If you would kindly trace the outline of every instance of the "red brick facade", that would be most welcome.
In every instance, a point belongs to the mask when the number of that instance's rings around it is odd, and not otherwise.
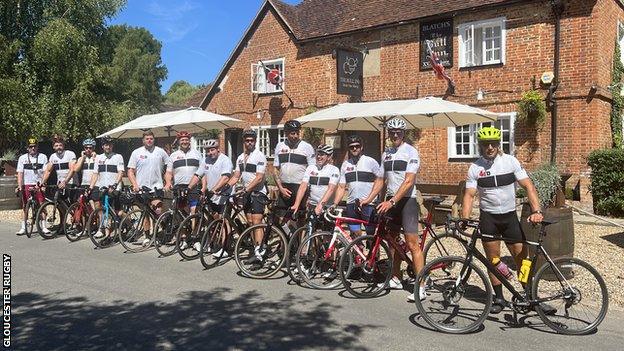
[[[348,101],[348,97],[336,94],[336,64],[331,52],[338,47],[357,47],[367,43],[378,42],[380,46],[380,75],[373,77],[365,77],[363,101],[417,98],[427,96],[440,96],[446,90],[446,82],[435,79],[432,71],[419,71],[419,23],[411,23],[306,42],[297,41],[269,2],[264,6],[257,23],[238,54],[233,56],[225,81],[215,81],[222,89],[207,97],[203,104],[207,110],[242,119],[248,125],[276,125],[303,115],[312,108],[321,108]],[[541,73],[553,70],[555,21],[549,1],[526,1],[492,9],[454,14],[453,67],[446,70],[457,84],[455,94],[448,99],[497,112],[514,112],[522,93],[532,88],[532,79],[536,79],[538,88]],[[617,36],[618,20],[624,19],[624,11],[618,0],[571,0],[565,1],[566,7],[561,23],[560,85],[557,91],[558,118],[556,158],[561,172],[573,174],[568,186],[574,186],[580,178],[583,190],[588,184],[587,156],[592,150],[611,146],[610,115],[610,94],[607,87],[610,83],[613,52]],[[506,60],[504,64],[486,67],[459,68],[457,26],[464,23],[497,17],[506,17]],[[418,177],[418,182],[455,184],[465,177],[470,160],[455,161],[448,158],[446,129],[423,130],[416,144],[421,153],[422,167]],[[546,123],[540,130],[518,123],[515,130],[515,154],[529,170],[550,160],[550,113]],[[295,103],[291,108],[285,94],[257,95],[251,92],[251,63],[284,57],[285,61],[285,90]],[[475,96],[479,88],[487,93],[479,102]],[[541,92],[546,95],[548,87],[542,87]],[[259,109],[262,120],[257,118]]]

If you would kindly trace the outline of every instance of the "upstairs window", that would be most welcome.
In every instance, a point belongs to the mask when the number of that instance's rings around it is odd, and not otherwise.
[[[459,63],[460,67],[468,67],[495,64],[504,64],[505,60],[505,37],[506,33],[505,26],[505,17],[495,19],[461,24],[458,29],[459,45]]]
[[[284,67],[284,58],[273,60],[267,60],[251,64],[251,87],[252,93],[261,94],[267,94],[281,92],[283,91],[285,74]],[[267,74],[273,70],[276,70],[280,72],[282,83],[279,85],[272,84],[269,80]]]

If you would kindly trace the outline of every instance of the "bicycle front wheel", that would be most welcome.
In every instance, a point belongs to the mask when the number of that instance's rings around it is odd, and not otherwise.
[[[134,210],[124,217],[119,226],[118,235],[119,243],[129,252],[136,253],[144,251],[148,249],[152,245],[154,238],[153,234],[155,221],[152,215],[146,210]]]
[[[533,281],[532,294],[534,299],[545,302],[536,306],[536,311],[545,324],[560,334],[579,335],[593,332],[604,319],[608,309],[608,294],[606,284],[598,272],[589,264],[577,258],[562,257],[553,260],[553,264],[546,262],[536,273]],[[544,303],[548,305],[549,314],[544,312]],[[556,309],[553,314],[552,309]]]
[[[176,234],[176,243],[177,251],[184,260],[193,260],[199,258],[201,247],[201,239],[207,228],[208,222],[205,218],[202,218],[203,214],[199,213],[196,213],[185,218],[181,223]]]
[[[113,214],[106,212],[101,208],[99,208],[90,213],[87,221],[86,232],[96,248],[106,248],[114,245],[117,232],[117,226]]]
[[[32,237],[36,228],[36,222],[42,219],[36,216],[38,215],[38,211],[37,207],[33,201],[36,200],[29,200],[27,209],[26,214],[25,229],[27,237],[30,238]]]
[[[301,243],[308,235],[308,226],[304,226],[297,229],[292,233],[288,242],[287,253],[288,251],[287,258],[285,264],[288,274],[292,281],[299,285],[302,281],[302,278],[297,268],[297,254],[299,247]]]
[[[287,241],[283,233],[273,225],[270,226],[270,230],[268,230],[269,224],[259,224],[250,227],[243,231],[237,241],[235,247],[235,261],[242,274],[248,277],[261,279],[270,277],[277,273],[283,266],[286,260]],[[255,234],[261,234],[262,240],[258,243],[255,238]]]
[[[341,235],[336,236],[335,240],[332,242],[334,235],[329,232],[322,232],[314,235],[304,240],[300,245],[296,256],[297,270],[307,285],[316,289],[332,289],[340,286],[341,282],[340,275],[338,271],[340,256],[349,244]]]
[[[474,331],[480,327],[488,316],[492,301],[492,289],[486,275],[472,262],[468,262],[464,257],[440,257],[428,263],[417,277],[417,282],[415,286],[415,296],[419,297],[419,288],[424,286],[427,297],[423,300],[415,298],[415,303],[421,317],[434,328],[443,332],[455,334],[468,333]]]
[[[169,210],[159,216],[154,228],[155,236],[154,244],[158,253],[163,257],[169,256],[177,252],[177,245],[176,234],[179,227],[184,218],[179,211]]]
[[[63,230],[68,240],[72,242],[78,241],[81,238],[85,231],[88,217],[88,213],[86,211],[86,207],[81,209],[79,201],[70,205],[65,215],[65,218],[63,222]]]
[[[464,257],[466,256],[467,250],[465,242],[459,236],[449,233],[444,233],[439,235],[432,235],[432,239],[427,242],[424,248],[423,253],[425,263],[441,257],[453,256]]]
[[[392,268],[393,264],[387,244],[378,236],[365,235],[359,237],[351,242],[346,248],[339,261],[339,272],[342,283],[346,290],[352,295],[359,298],[371,298],[377,296],[387,289],[388,283],[392,276]]]
[[[39,220],[36,221],[37,230],[40,236],[44,239],[51,239],[57,236],[62,230],[62,226],[63,217],[60,210],[60,202],[58,205],[51,201],[45,201],[39,208],[36,216]]]

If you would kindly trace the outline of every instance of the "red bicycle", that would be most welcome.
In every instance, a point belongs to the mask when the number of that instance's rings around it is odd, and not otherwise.
[[[65,218],[63,222],[63,230],[68,240],[72,242],[78,241],[84,235],[87,225],[88,219],[93,210],[89,197],[89,193],[88,189],[77,189],[79,192],[79,196],[77,201],[70,205],[65,214]]]
[[[340,258],[339,267],[339,272],[342,283],[346,290],[355,297],[362,298],[374,297],[385,291],[392,276],[393,262],[389,247],[406,263],[406,271],[408,276],[415,279],[415,274],[409,250],[405,242],[400,241],[400,236],[394,236],[389,232],[388,227],[391,218],[382,214],[372,222],[376,223],[375,234],[361,236],[351,242],[346,248]],[[419,237],[419,244],[426,262],[439,257],[454,256],[466,256],[466,241],[452,232],[437,234],[433,227],[431,209],[426,219],[419,222],[423,225],[423,230]],[[441,264],[434,269],[446,269],[445,264]],[[426,243],[428,237],[432,238]]]

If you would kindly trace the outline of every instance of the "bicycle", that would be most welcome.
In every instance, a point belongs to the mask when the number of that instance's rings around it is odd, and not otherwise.
[[[56,186],[50,186],[47,188],[57,188],[52,199],[48,199],[38,208],[37,217],[43,219],[36,222],[37,230],[40,236],[44,239],[52,239],[59,235],[63,229],[63,221],[69,206],[68,200],[62,198],[72,190],[69,187],[61,189]]]
[[[70,242],[78,241],[86,231],[86,226],[89,216],[93,212],[93,208],[90,203],[88,189],[83,189],[78,189],[79,195],[77,201],[71,204],[67,210],[63,224],[63,231]]]
[[[136,253],[144,251],[151,247],[155,239],[154,233],[156,221],[159,216],[150,203],[155,197],[162,198],[164,194],[162,189],[151,189],[143,185],[140,191],[135,193],[135,204],[139,207],[129,212],[120,223],[120,227],[125,229],[117,232],[118,240],[122,246],[126,249],[126,252]]]
[[[589,264],[577,258],[563,257],[552,259],[542,245],[546,232],[546,227],[557,222],[542,221],[537,242],[523,240],[525,244],[535,247],[535,252],[529,261],[534,262],[542,254],[546,262],[536,270],[527,265],[528,272],[523,262],[521,281],[525,283],[522,291],[518,291],[476,247],[476,243],[479,239],[486,238],[505,241],[502,237],[480,233],[479,222],[470,220],[456,220],[455,227],[459,233],[469,238],[467,254],[463,257],[441,257],[431,262],[424,267],[418,278],[418,283],[424,286],[428,295],[424,302],[416,299],[415,303],[420,314],[426,322],[438,331],[450,333],[469,333],[479,328],[488,316],[492,301],[493,294],[488,278],[475,263],[475,259],[483,264],[489,273],[497,277],[505,288],[514,296],[509,304],[515,315],[535,310],[543,322],[557,333],[577,335],[589,333],[595,330],[605,317],[608,307],[608,292],[604,281],[598,272]],[[450,268],[444,271],[431,269],[440,263]],[[474,232],[470,234],[466,232],[466,228],[473,228]],[[600,304],[597,308],[591,305],[594,301]],[[585,290],[589,283],[593,285]],[[582,302],[591,302],[583,306]]]
[[[24,221],[25,234],[28,238],[32,237],[36,223],[42,220],[42,217],[37,217],[39,209],[41,205],[36,199],[36,194],[40,191],[40,185],[41,184],[37,183],[36,187],[30,187],[28,191],[29,191],[29,196],[27,201],[24,205],[24,208],[26,208],[26,218]],[[16,196],[22,196],[22,194],[16,190]]]
[[[121,227],[121,223],[124,218],[130,214],[130,210],[134,197],[126,188],[122,188],[121,192],[114,190],[114,187],[100,187],[101,194],[100,199],[101,206],[95,209],[90,215],[87,222],[87,228],[86,232],[96,248],[101,249],[107,248],[113,246],[118,239],[117,232],[122,228],[125,232],[129,229]],[[122,206],[121,213],[117,213],[110,203],[112,196],[119,196]]]
[[[177,252],[178,248],[176,235],[179,227],[183,220],[188,216],[188,212],[184,208],[179,206],[182,201],[187,195],[186,189],[176,188],[174,186],[171,208],[161,214],[155,224],[155,236],[154,245],[158,253],[163,257],[169,256]]]
[[[377,296],[387,289],[389,282],[392,277],[393,262],[389,247],[393,249],[395,255],[399,255],[401,261],[407,264],[406,273],[412,280],[416,278],[411,257],[411,252],[405,242],[399,242],[400,236],[393,237],[388,229],[391,219],[386,215],[375,215],[371,217],[370,223],[376,223],[375,234],[361,236],[353,240],[345,249],[345,253],[341,255],[339,265],[339,272],[342,283],[346,290],[352,295],[359,298],[369,298]],[[434,247],[439,255],[451,252],[461,254],[466,253],[466,242],[458,236],[448,232],[439,236],[433,228],[431,210],[428,216],[425,221],[419,221],[424,227],[422,232],[419,236],[419,245],[425,259],[429,256],[429,252]],[[443,271],[448,268],[441,263],[432,267]],[[428,235],[432,237],[431,242],[425,247]]]

